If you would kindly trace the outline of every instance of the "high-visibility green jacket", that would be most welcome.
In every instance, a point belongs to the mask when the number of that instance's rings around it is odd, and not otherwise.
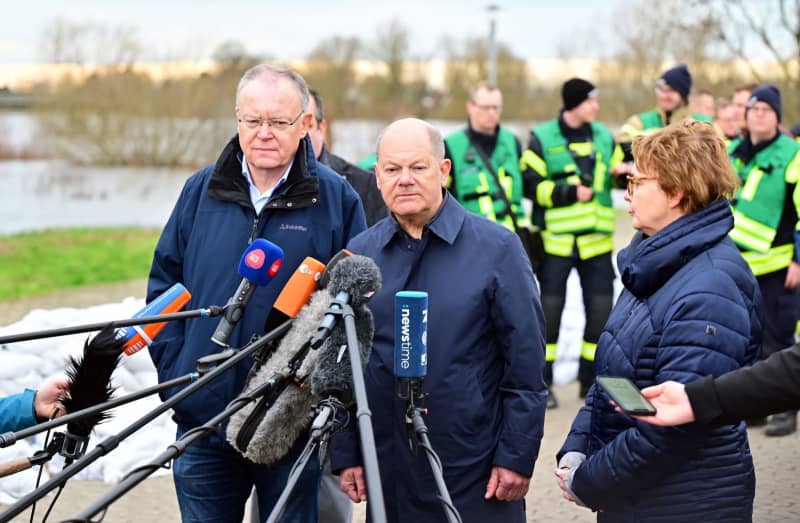
[[[661,111],[655,110],[645,112],[641,113],[640,112],[639,117],[642,122],[644,131],[663,128],[665,126]],[[692,112],[691,116],[694,120],[699,121],[713,122],[713,118],[709,116],[698,113]]]
[[[756,276],[777,271],[789,266],[795,256],[793,239],[776,237],[784,212],[786,198],[792,197],[796,209],[800,209],[800,154],[800,144],[782,133],[775,141],[757,153],[747,162],[732,156],[732,163],[742,183],[733,203],[734,226],[729,235],[743,251],[743,256]],[[740,138],[730,143],[729,152],[734,152],[744,138]],[[800,223],[795,223],[795,231],[800,227]]]
[[[603,124],[591,122],[592,141],[574,142],[568,143],[560,128],[559,119],[555,118],[531,130],[541,144],[541,151],[526,150],[521,161],[523,168],[530,168],[538,174],[540,179],[536,187],[535,205],[544,208],[544,219],[542,235],[546,253],[561,256],[570,256],[576,244],[581,259],[587,259],[612,251],[613,245],[614,215],[610,190],[612,182],[611,168],[614,143],[612,135]],[[591,201],[558,206],[553,203],[553,193],[557,185],[582,185],[592,188],[594,195]],[[576,159],[590,157],[594,166],[592,172],[581,172]]]
[[[469,211],[481,215],[514,231],[514,220],[519,227],[527,227],[529,223],[522,206],[523,187],[519,164],[517,141],[512,132],[500,127],[495,148],[489,159],[502,187],[498,186],[475,147],[470,141],[466,129],[459,130],[446,137],[445,141],[451,158],[453,174],[448,181],[448,187],[462,205]],[[503,191],[511,205],[509,209],[499,190]]]
[[[616,136],[617,143],[629,143],[637,136],[641,134],[645,134],[664,127],[666,120],[666,113],[658,109],[648,111],[632,115],[622,126]],[[713,121],[712,117],[689,111],[687,107],[680,107],[671,113],[669,120],[670,123],[674,123],[679,122],[687,118],[692,118],[698,121]]]

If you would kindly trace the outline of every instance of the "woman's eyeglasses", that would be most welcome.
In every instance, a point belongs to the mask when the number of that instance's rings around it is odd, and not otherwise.
[[[641,176],[627,175],[627,194],[632,197],[636,189],[636,188],[642,181],[647,180],[655,179],[655,177],[645,176]]]

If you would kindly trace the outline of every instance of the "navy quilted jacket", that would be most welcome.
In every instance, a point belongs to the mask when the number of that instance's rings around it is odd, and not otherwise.
[[[625,288],[610,316],[598,344],[596,367],[597,375],[625,376],[641,388],[669,380],[688,382],[707,375],[720,375],[753,362],[758,356],[761,338],[760,295],[755,278],[727,234],[734,224],[728,203],[720,200],[699,211],[680,218],[649,238],[637,233],[629,246],[618,254],[618,265]],[[598,511],[598,521],[630,522],[703,521],[751,521],[755,483],[754,471],[744,423],[713,428],[691,424],[669,428],[655,427],[615,412],[601,388],[592,387],[558,456],[572,450],[587,454],[587,459],[576,471],[572,485],[575,494],[589,507]]]

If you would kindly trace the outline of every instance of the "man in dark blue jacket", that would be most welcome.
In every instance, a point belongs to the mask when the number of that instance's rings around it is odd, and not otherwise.
[[[241,277],[235,272],[242,252],[253,239],[263,237],[282,247],[285,253],[282,269],[270,284],[256,290],[229,340],[230,346],[242,347],[255,335],[262,335],[265,319],[282,287],[307,255],[325,263],[366,226],[360,199],[344,179],[316,161],[306,134],[313,116],[307,112],[309,94],[304,78],[289,68],[263,64],[246,71],[239,83],[236,95],[238,134],[226,145],[215,165],[202,169],[188,180],[156,246],[148,287],[148,301],[180,281],[193,293],[189,308],[224,304],[235,291]],[[301,437],[284,459],[268,466],[251,463],[226,442],[223,429],[188,447],[185,453],[175,460],[173,474],[183,521],[242,521],[245,502],[254,484],[257,489],[260,515],[267,517],[285,486],[290,469],[306,440]],[[210,340],[217,322],[201,319],[171,323],[149,349],[161,382],[193,372],[197,358],[220,351]],[[240,365],[175,406],[174,413],[179,435],[217,415],[242,390],[250,365]],[[308,466],[289,501],[285,517],[297,522],[316,522],[319,473],[315,458]],[[176,393],[171,389],[163,397]]]
[[[382,289],[368,302],[375,318],[375,337],[365,374],[388,522],[442,522],[445,516],[424,451],[410,452],[405,425],[406,402],[395,397],[393,380],[394,318],[394,294],[400,290],[421,290],[429,293],[427,341],[427,376],[423,385],[428,413],[426,420],[432,445],[442,461],[446,486],[464,522],[525,523],[524,499],[542,438],[546,393],[543,377],[544,333],[543,315],[530,263],[515,232],[467,211],[443,189],[450,171],[450,161],[444,158],[444,144],[440,133],[430,125],[417,119],[404,119],[389,125],[380,138],[376,170],[378,185],[391,214],[349,243],[350,250],[373,258],[382,272]],[[340,473],[340,486],[355,502],[367,499],[363,473],[355,432],[334,435],[331,458],[332,468]]]
[[[309,136],[318,162],[325,164],[346,179],[358,194],[362,202],[368,227],[374,224],[389,214],[377,187],[374,173],[363,169],[332,153],[327,149],[326,140],[329,122],[325,117],[324,104],[320,94],[310,87],[310,96],[308,112],[314,115],[309,130]]]

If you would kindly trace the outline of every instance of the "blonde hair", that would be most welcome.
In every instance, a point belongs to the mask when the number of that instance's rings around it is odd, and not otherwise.
[[[672,197],[682,191],[683,197],[679,207],[687,214],[702,208],[717,200],[732,197],[738,185],[738,180],[732,166],[724,143],[711,123],[687,119],[682,122],[636,138],[633,143],[632,150],[637,169],[646,174],[656,177],[661,189]]]

